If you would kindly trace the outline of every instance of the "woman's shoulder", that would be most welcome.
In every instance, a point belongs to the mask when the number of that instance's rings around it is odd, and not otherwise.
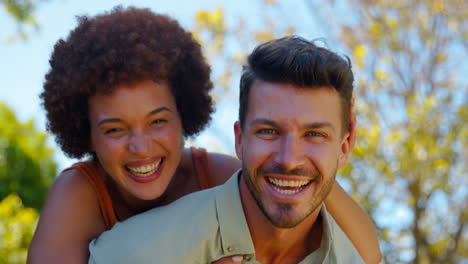
[[[99,213],[99,205],[96,193],[91,183],[83,170],[77,169],[76,164],[68,169],[66,169],[60,173],[49,190],[47,199],[41,216],[48,213],[53,213],[68,212],[72,214],[77,211],[91,216],[91,214]],[[80,205],[76,207],[75,205]]]
[[[89,181],[85,171],[82,169],[88,166],[92,166],[92,162],[79,162],[63,170],[56,178],[54,182],[49,190],[48,197],[53,199],[56,196],[61,196],[78,195],[78,197],[83,198],[82,196],[95,196],[91,183]]]
[[[100,211],[97,197],[91,185],[86,177],[78,169],[73,168],[62,171],[49,190],[48,194],[29,252],[28,263],[44,263],[44,260],[48,260],[87,259],[87,245],[91,239],[97,236],[105,230],[104,223]]]

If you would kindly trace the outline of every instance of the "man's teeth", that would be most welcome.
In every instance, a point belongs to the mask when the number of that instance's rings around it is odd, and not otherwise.
[[[295,194],[299,192],[304,188],[302,187],[306,185],[312,180],[282,180],[269,177],[268,176],[268,180],[272,185],[273,189],[277,192],[286,195],[291,195]],[[280,187],[291,187],[296,189],[283,189]]]
[[[141,177],[145,177],[150,175],[152,174],[158,169],[161,162],[161,158],[158,162],[148,165],[138,167],[134,168],[127,167],[129,171],[137,176]]]
[[[311,181],[309,180],[282,180],[269,177],[268,176],[268,181],[274,185],[282,187],[301,187],[308,184]]]
[[[303,189],[304,188],[299,188],[295,190],[284,190],[279,188],[275,186],[273,186],[273,189],[278,192],[282,194],[289,195],[291,195],[297,193]]]

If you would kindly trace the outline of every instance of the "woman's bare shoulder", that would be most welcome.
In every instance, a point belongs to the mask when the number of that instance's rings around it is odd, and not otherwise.
[[[32,242],[28,254],[28,263],[86,263],[88,256],[88,244],[90,240],[97,236],[105,230],[105,226],[100,211],[97,197],[91,185],[85,176],[81,174],[79,170],[73,169],[62,172],[57,178],[49,190],[47,199],[43,210]]]
[[[242,166],[240,160],[233,156],[220,153],[208,152],[208,156],[210,161],[210,165],[211,175],[213,175],[215,180],[215,185],[220,185],[225,183],[232,175],[235,172]]]

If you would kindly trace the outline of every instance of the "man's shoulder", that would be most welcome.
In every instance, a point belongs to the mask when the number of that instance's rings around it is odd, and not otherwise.
[[[215,195],[219,188],[218,187],[187,195],[168,205],[156,208],[139,215],[130,218],[123,222],[116,224],[114,228],[104,233],[99,237],[91,242],[89,247],[91,256],[90,263],[120,263],[141,262],[150,263],[154,260],[158,259],[157,263],[166,263],[163,256],[177,256],[181,260],[187,257],[193,257],[193,251],[197,254],[211,254],[206,249],[213,248],[219,231],[219,227],[216,215]],[[202,250],[197,251],[198,248],[206,248]]]

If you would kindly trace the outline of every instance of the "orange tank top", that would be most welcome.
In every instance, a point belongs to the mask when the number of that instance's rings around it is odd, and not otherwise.
[[[84,162],[79,162],[64,170],[65,171],[72,169],[76,169],[87,178],[97,195],[100,210],[105,222],[106,230],[111,229],[118,221],[109,191],[105,183],[105,179],[103,175],[99,173],[95,163],[93,162],[88,161]],[[213,175],[210,174],[210,164],[207,151],[202,148],[197,148],[191,147],[192,159],[198,183],[201,190],[214,187],[213,179]]]

